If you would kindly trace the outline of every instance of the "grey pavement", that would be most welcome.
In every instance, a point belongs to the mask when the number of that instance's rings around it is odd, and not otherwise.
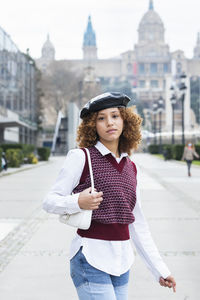
[[[41,209],[42,200],[54,181],[64,161],[64,157],[52,157],[49,163],[45,163],[33,168],[7,176],[0,176],[0,300],[7,300],[74,300],[78,299],[69,274],[69,248],[75,229],[60,223],[56,215],[49,215]],[[200,177],[200,168],[192,166],[192,178],[187,178],[186,165],[171,161],[163,161],[148,154],[135,154],[133,158],[141,168],[142,205],[153,237],[160,252],[177,282],[177,294],[173,293],[171,289],[160,287],[146,267],[140,257],[136,254],[136,260],[131,270],[129,290],[129,299],[144,300],[200,300],[200,295],[198,285],[200,269],[200,241],[198,231],[200,227],[200,199],[199,195]]]

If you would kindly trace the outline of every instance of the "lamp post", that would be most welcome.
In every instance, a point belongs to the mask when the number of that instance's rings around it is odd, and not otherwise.
[[[147,130],[150,131],[151,129],[150,125],[151,125],[150,119],[151,115],[150,111],[148,110],[146,114],[146,119],[145,117],[146,123],[145,121],[147,128]]]
[[[182,110],[182,145],[185,145],[184,127],[184,107],[185,93],[187,88],[185,84],[186,80],[186,74],[184,73],[183,72],[180,76],[180,80],[179,89],[181,94],[180,97],[181,104]]]
[[[172,107],[172,144],[176,143],[175,142],[174,133],[175,124],[174,119],[175,106],[176,102],[177,98],[176,100],[176,96],[174,93],[170,99]]]
[[[153,125],[154,139],[154,144],[157,144],[157,140],[156,133],[157,129],[156,122],[156,116],[157,112],[158,104],[155,100],[153,103],[153,118],[154,116],[153,121]]]
[[[159,152],[161,155],[162,151],[162,114],[164,102],[164,100],[162,96],[160,96],[158,100],[158,106],[157,110],[159,114]]]
[[[175,126],[175,106],[177,99],[176,95],[174,91],[174,87],[172,86],[170,89],[172,93],[170,100],[171,101],[172,109],[172,144],[175,144],[174,132]]]

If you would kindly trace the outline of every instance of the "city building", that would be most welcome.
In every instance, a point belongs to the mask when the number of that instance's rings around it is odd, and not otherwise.
[[[36,143],[37,121],[37,91],[36,82],[37,72],[34,60],[30,56],[28,52],[25,54],[21,52],[6,32],[0,27],[0,143],[6,143],[15,142],[35,144]]]
[[[82,72],[86,77],[93,73],[93,78],[98,78],[102,86],[120,82],[127,82],[131,86],[132,94],[137,96],[137,101],[142,104],[144,112],[144,117],[146,120],[146,112],[152,111],[153,103],[161,97],[164,99],[164,109],[162,121],[162,125],[165,130],[170,130],[171,119],[169,117],[171,113],[170,95],[169,90],[173,80],[179,76],[182,72],[186,73],[188,78],[187,83],[187,91],[185,99],[185,127],[188,131],[196,126],[195,113],[191,111],[190,94],[190,78],[194,76],[200,76],[200,33],[198,33],[197,43],[194,48],[194,55],[192,59],[188,59],[181,49],[170,53],[170,47],[165,41],[165,27],[161,18],[154,8],[153,0],[149,0],[147,12],[143,16],[138,27],[138,40],[133,49],[122,53],[117,57],[106,59],[99,59],[97,50],[101,45],[97,47],[96,38],[96,34],[93,28],[92,23],[91,16],[88,17],[88,22],[86,30],[83,37],[83,59],[62,60],[62,63],[66,68],[78,73]],[[42,49],[42,57],[36,61],[40,69],[44,71],[48,70],[48,66],[53,60],[55,63],[55,48],[48,38]],[[177,127],[181,127],[180,110],[180,105],[177,104],[176,117],[175,115]],[[49,52],[54,54],[50,59]]]

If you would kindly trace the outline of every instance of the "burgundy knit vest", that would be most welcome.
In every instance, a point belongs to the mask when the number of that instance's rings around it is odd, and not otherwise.
[[[128,224],[134,222],[133,210],[136,202],[136,174],[137,172],[134,163],[127,157],[123,157],[119,164],[114,157],[110,154],[103,156],[96,147],[90,147],[89,149],[91,157],[92,166],[94,178],[94,184],[97,191],[103,191],[103,200],[97,210],[93,210],[92,217],[92,222],[90,228],[87,230],[78,230],[78,234],[84,237],[97,238],[107,240],[124,240],[129,239],[129,235]],[[87,157],[86,155],[86,160],[83,172],[79,184],[73,191],[73,193],[78,193],[91,186],[90,179]]]

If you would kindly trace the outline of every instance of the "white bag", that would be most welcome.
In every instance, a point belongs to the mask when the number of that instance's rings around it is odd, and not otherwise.
[[[78,228],[86,230],[90,227],[91,223],[92,214],[92,210],[84,210],[84,209],[80,212],[72,214],[68,214],[60,215],[59,217],[59,221],[68,225]],[[90,154],[88,149],[86,147],[85,149],[87,154],[88,160],[89,168],[91,183],[91,193],[94,193],[94,181],[92,169]]]

